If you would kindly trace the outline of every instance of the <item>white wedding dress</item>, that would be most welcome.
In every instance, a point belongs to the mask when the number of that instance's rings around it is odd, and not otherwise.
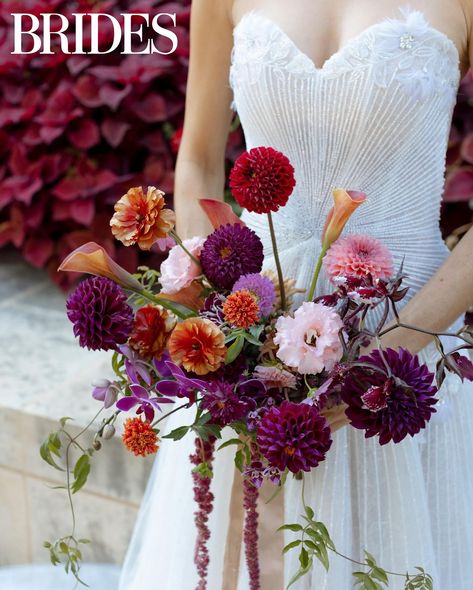
[[[335,186],[366,191],[369,200],[357,210],[344,231],[374,235],[390,247],[398,266],[404,256],[411,297],[449,255],[438,226],[449,131],[460,76],[458,51],[452,41],[429,24],[421,12],[402,10],[397,17],[373,25],[351,40],[319,68],[297,46],[280,25],[257,9],[246,13],[235,28],[230,80],[248,149],[265,144],[286,153],[295,168],[297,185],[286,207],[274,215],[284,274],[297,279],[298,286],[307,287],[320,247],[320,233],[332,202],[331,191]],[[450,374],[439,393],[438,412],[424,432],[399,444],[379,445],[376,439],[365,440],[363,432],[347,426],[336,433],[328,459],[306,478],[306,500],[326,524],[339,551],[360,560],[366,547],[384,568],[401,573],[422,565],[433,577],[436,590],[473,590],[473,427],[473,384]],[[193,493],[188,456],[193,450],[193,439],[190,435],[178,443],[162,442],[122,574],[120,590],[194,590],[197,579],[193,562],[195,534]],[[218,452],[212,486],[216,499],[211,520],[209,590],[220,590],[233,473],[232,450]],[[358,567],[333,555],[329,574],[319,565],[293,587],[299,590],[349,590],[353,585],[352,571]],[[288,480],[285,496],[286,522],[296,522],[301,514],[300,481]],[[267,269],[273,266],[266,217],[245,213],[242,219],[264,239]],[[285,581],[298,569],[296,553],[285,556]],[[431,344],[421,352],[421,358],[434,368],[436,353]],[[238,590],[249,590],[248,574],[242,558]],[[168,430],[192,418],[179,413],[169,418]],[[404,589],[403,579],[392,579],[390,589]],[[323,278],[318,288],[322,293],[328,286]],[[460,317],[451,330],[462,325]]]

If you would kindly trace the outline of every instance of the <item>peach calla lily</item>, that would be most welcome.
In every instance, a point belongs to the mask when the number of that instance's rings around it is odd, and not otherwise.
[[[245,225],[237,215],[233,211],[231,205],[222,201],[211,199],[199,199],[199,203],[206,214],[212,226],[216,229],[225,224],[239,224],[243,226]]]
[[[358,191],[347,191],[343,189],[334,189],[333,194],[334,204],[327,217],[322,235],[322,245],[324,250],[327,250],[331,245],[341,234],[349,218],[360,205],[366,201],[367,197],[365,193]]]
[[[58,268],[59,271],[65,271],[82,273],[86,273],[98,276],[106,277],[111,279],[126,289],[137,290],[141,290],[142,286],[139,281],[113,260],[103,247],[94,242],[88,242],[71,252],[64,260]]]

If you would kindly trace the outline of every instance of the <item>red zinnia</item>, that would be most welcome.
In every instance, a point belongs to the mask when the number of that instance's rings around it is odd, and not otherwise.
[[[295,186],[294,169],[289,160],[284,154],[270,147],[257,147],[244,152],[236,161],[230,173],[229,182],[232,193],[238,203],[249,211],[259,213],[276,212],[280,207],[285,205]]]
[[[246,329],[255,324],[259,319],[259,307],[256,298],[247,290],[240,290],[229,295],[223,305],[223,309],[225,320],[237,327]]]
[[[149,304],[140,308],[136,313],[133,328],[129,338],[129,344],[131,348],[135,350],[142,356],[146,358],[160,358],[165,347],[169,336],[176,324],[176,319],[174,315],[158,305]]]
[[[149,421],[142,421],[139,417],[135,417],[126,420],[124,424],[124,431],[122,437],[123,442],[128,449],[136,455],[144,456],[156,453],[158,449],[158,437],[156,433],[153,429]]]

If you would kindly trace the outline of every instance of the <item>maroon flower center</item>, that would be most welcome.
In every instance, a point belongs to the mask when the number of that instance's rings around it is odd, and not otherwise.
[[[311,329],[306,332],[305,337],[305,342],[310,346],[314,347],[317,345],[317,341],[320,335],[317,329]]]
[[[287,445],[286,447],[285,445],[284,451],[287,455],[292,456],[295,454],[296,448],[293,446],[291,446]]]

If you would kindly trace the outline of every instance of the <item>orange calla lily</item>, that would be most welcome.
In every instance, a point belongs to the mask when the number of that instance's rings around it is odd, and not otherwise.
[[[334,189],[333,194],[334,204],[327,217],[322,235],[322,245],[324,250],[327,250],[331,245],[341,234],[348,220],[357,208],[366,201],[367,197],[365,193],[358,191],[347,191],[343,189]]]
[[[231,205],[222,201],[211,199],[199,199],[199,203],[206,214],[212,226],[216,229],[225,224],[239,224],[243,226],[245,225],[237,215],[233,211]]]
[[[142,285],[134,277],[112,259],[103,247],[93,242],[89,242],[76,249],[67,256],[58,268],[59,271],[65,271],[82,273],[86,273],[109,278],[127,289],[136,290],[142,290]]]

